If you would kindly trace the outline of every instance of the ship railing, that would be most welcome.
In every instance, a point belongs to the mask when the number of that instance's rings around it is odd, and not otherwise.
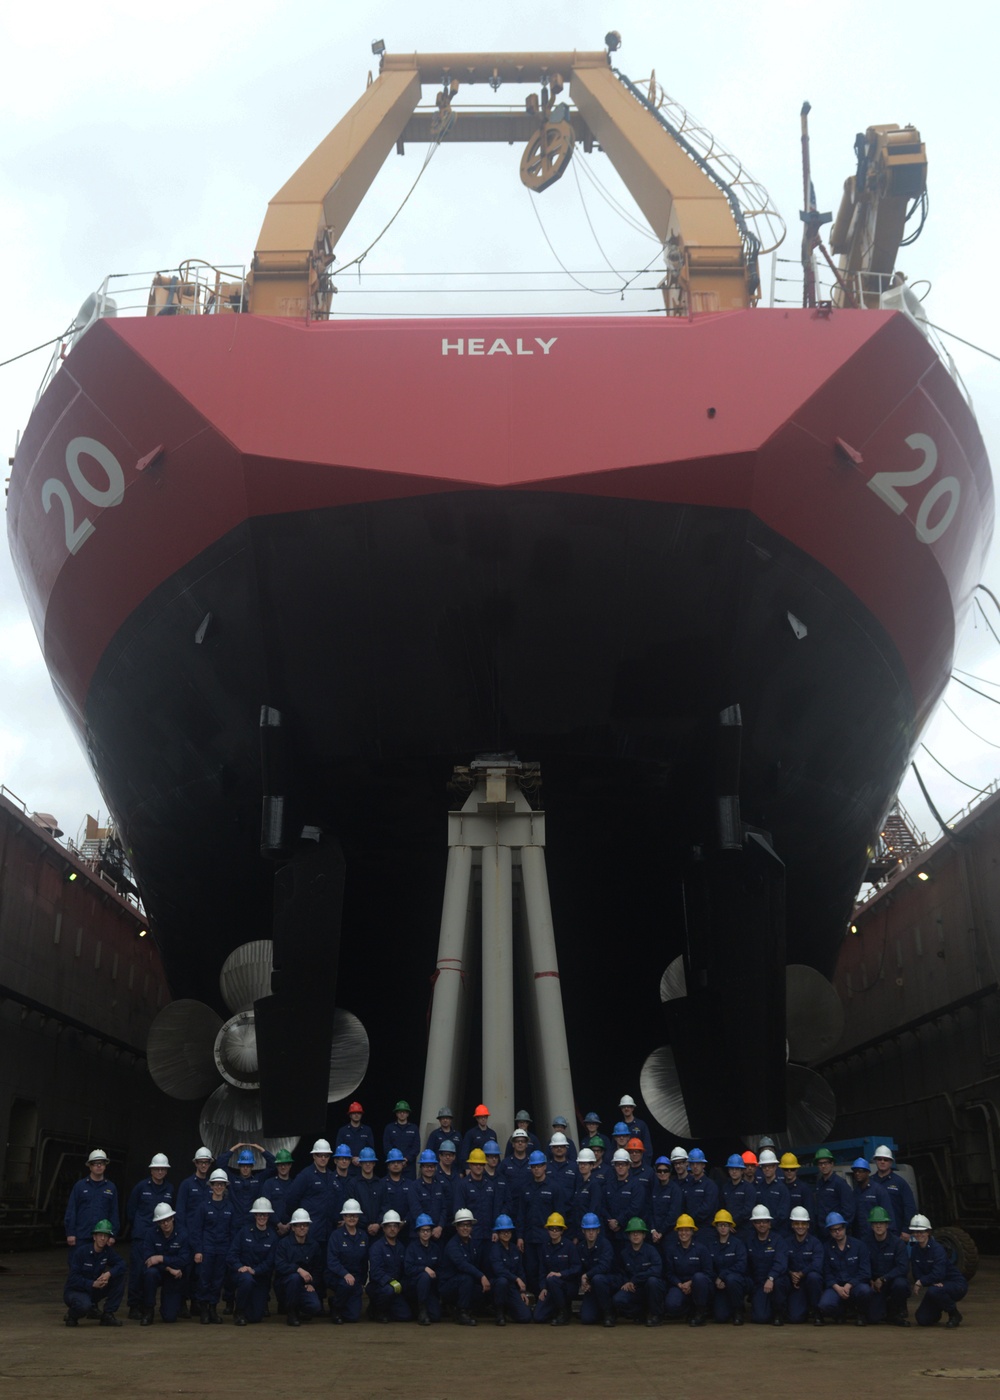
[[[56,344],[35,398],[36,405],[66,357],[86,332],[101,319],[126,316],[190,315],[232,314],[246,309],[246,265],[216,265],[200,259],[188,259],[174,269],[108,275],[96,290],[85,299],[72,323]]]

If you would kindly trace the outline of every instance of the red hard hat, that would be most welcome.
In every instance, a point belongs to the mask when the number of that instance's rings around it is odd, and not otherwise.
[[[485,1116],[488,1117],[490,1112],[488,1108],[485,1104],[480,1103],[474,1110],[473,1116],[477,1118],[481,1116]]]
[[[360,1102],[354,1101],[349,1104],[348,1113],[363,1113],[363,1108]]]
[[[645,1148],[641,1139],[633,1137],[629,1139],[626,1145],[626,1149],[630,1152],[635,1151],[644,1152]]]
[[[758,1165],[758,1160],[755,1154],[751,1151],[747,1151],[742,1154],[742,1159],[745,1166]]]

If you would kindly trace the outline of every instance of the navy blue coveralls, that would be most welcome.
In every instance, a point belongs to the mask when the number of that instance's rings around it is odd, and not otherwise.
[[[898,1234],[893,1228],[894,1212],[892,1198],[884,1186],[877,1182],[874,1178],[870,1178],[868,1185],[863,1190],[855,1183],[852,1191],[855,1199],[855,1213],[850,1232],[856,1237],[864,1240],[869,1244],[869,1214],[873,1208],[880,1207],[887,1211],[890,1221],[890,1230]]]
[[[618,1254],[630,1247],[626,1238],[626,1225],[632,1217],[639,1217],[647,1224],[646,1216],[649,1198],[645,1183],[630,1176],[621,1179],[617,1172],[607,1181],[604,1199],[604,1219],[608,1226],[608,1237]],[[611,1227],[610,1221],[617,1221],[617,1229]]]
[[[714,1273],[712,1261],[706,1244],[695,1238],[686,1249],[675,1233],[672,1238],[666,1241],[663,1250],[664,1264],[667,1283],[666,1312],[669,1317],[678,1317],[693,1307],[696,1316],[703,1316],[710,1300]],[[692,1285],[689,1293],[685,1294],[679,1285],[688,1281]]]
[[[290,1216],[295,1209],[304,1208],[311,1218],[310,1236],[322,1247],[325,1243],[335,1222],[334,1209],[336,1201],[337,1184],[332,1170],[320,1171],[313,1163],[297,1175],[285,1199],[285,1208]]]
[[[825,1249],[824,1291],[820,1298],[819,1309],[825,1318],[841,1316],[846,1310],[846,1303],[834,1289],[835,1284],[849,1284],[851,1288],[850,1298],[856,1303],[859,1315],[868,1321],[873,1291],[871,1285],[871,1267],[867,1249],[864,1243],[848,1236],[843,1248],[839,1248],[832,1240],[827,1241]]]
[[[541,1249],[541,1292],[534,1311],[534,1321],[539,1323],[547,1321],[561,1313],[566,1314],[578,1292],[581,1272],[581,1261],[576,1245],[565,1237],[565,1231],[563,1237],[557,1244],[549,1240]]]
[[[893,1170],[883,1177],[877,1174],[871,1178],[886,1191],[890,1200],[889,1212],[893,1222],[891,1228],[898,1234],[909,1234],[909,1223],[916,1211],[916,1205],[912,1190],[904,1177]]]
[[[348,1123],[338,1129],[333,1141],[334,1148],[341,1145],[349,1147],[351,1151],[352,1161],[359,1159],[361,1148],[368,1147],[375,1151],[374,1134],[372,1128],[362,1122],[357,1128]]]
[[[125,1284],[125,1263],[115,1249],[109,1245],[98,1251],[91,1240],[74,1246],[69,1273],[63,1294],[70,1319],[83,1317],[103,1303],[104,1316],[113,1316],[122,1302]],[[107,1271],[111,1276],[107,1284],[100,1288],[94,1288],[95,1280]]]
[[[226,1262],[234,1235],[242,1222],[242,1217],[226,1196],[218,1203],[211,1198],[200,1207],[191,1232],[192,1254],[202,1254],[202,1262],[197,1267],[196,1301],[207,1306],[217,1305],[225,1282]]]
[[[787,1242],[775,1232],[773,1225],[766,1238],[762,1240],[755,1230],[747,1245],[747,1255],[750,1284],[751,1318],[754,1323],[767,1323],[779,1318],[783,1321],[790,1284],[788,1276]],[[770,1280],[774,1283],[771,1292],[765,1292],[765,1284]]]
[[[594,1324],[611,1315],[613,1296],[622,1282],[616,1265],[613,1247],[603,1235],[599,1235],[592,1248],[584,1240],[579,1247],[581,1266],[581,1290],[586,1282],[586,1289],[581,1292],[580,1311],[580,1323]]]
[[[906,1244],[889,1228],[883,1241],[879,1242],[871,1231],[863,1238],[869,1253],[873,1281],[879,1281],[879,1286],[874,1288],[869,1311],[871,1322],[881,1322],[888,1316],[890,1320],[906,1316],[908,1299],[911,1291],[909,1282],[910,1254]]]
[[[248,1322],[260,1322],[267,1308],[279,1240],[276,1232],[269,1222],[263,1231],[258,1228],[255,1219],[244,1223],[236,1230],[227,1259],[227,1267],[232,1271],[235,1288],[235,1312],[237,1317],[245,1317]],[[244,1265],[253,1272],[239,1272]]]
[[[143,1298],[144,1254],[145,1235],[151,1230],[153,1223],[152,1217],[156,1205],[164,1202],[172,1206],[174,1199],[174,1186],[166,1178],[160,1185],[156,1185],[150,1176],[136,1184],[131,1193],[127,1206],[127,1219],[132,1232],[128,1284],[128,1304],[130,1309],[141,1307]]]
[[[279,1302],[288,1312],[310,1317],[318,1316],[322,1311],[323,1281],[323,1250],[311,1237],[311,1228],[309,1234],[301,1244],[292,1233],[280,1240],[276,1251],[274,1269],[275,1292]],[[297,1270],[302,1269],[311,1275],[311,1287]]]
[[[717,1235],[715,1242],[706,1242],[713,1268],[712,1304],[715,1321],[721,1323],[730,1321],[735,1317],[742,1319],[746,1297],[749,1291],[749,1269],[746,1246],[732,1231],[724,1245]],[[717,1281],[721,1281],[723,1288],[717,1287]]]
[[[387,1156],[392,1147],[402,1152],[405,1162],[403,1175],[408,1179],[415,1178],[415,1164],[420,1151],[420,1134],[418,1126],[411,1121],[403,1124],[394,1121],[385,1127],[383,1134],[383,1155]]]
[[[934,1325],[945,1310],[951,1315],[957,1311],[956,1305],[964,1298],[968,1290],[967,1281],[955,1265],[951,1263],[939,1242],[931,1238],[926,1246],[915,1245],[910,1255],[910,1260],[914,1281],[921,1283],[920,1299],[915,1316],[918,1327]]]
[[[369,1255],[369,1281],[366,1290],[373,1310],[377,1317],[387,1317],[397,1321],[409,1320],[411,1316],[410,1306],[402,1290],[405,1273],[405,1247],[399,1241],[398,1237],[392,1241],[382,1235],[371,1247]],[[398,1293],[392,1286],[393,1280],[401,1286]]]
[[[326,1279],[331,1291],[330,1307],[331,1317],[338,1317],[344,1322],[357,1322],[361,1314],[364,1286],[367,1280],[370,1245],[369,1237],[359,1226],[353,1234],[344,1225],[333,1231],[329,1237],[326,1256]],[[347,1280],[348,1275],[354,1280],[350,1284]]]
[[[192,1261],[192,1252],[189,1241],[179,1229],[173,1216],[174,1227],[169,1237],[163,1232],[161,1223],[151,1227],[144,1237],[141,1248],[143,1263],[142,1287],[143,1291],[143,1307],[146,1314],[151,1315],[155,1307],[157,1290],[160,1292],[160,1311],[162,1320],[169,1323],[176,1322],[184,1299],[187,1272]],[[163,1263],[146,1266],[144,1260],[157,1255],[163,1256]],[[180,1277],[175,1277],[167,1271],[172,1268],[181,1270]]]
[[[787,1243],[787,1255],[790,1286],[786,1305],[789,1322],[802,1323],[810,1313],[815,1314],[824,1288],[825,1256],[825,1247],[822,1241],[810,1231],[801,1243],[794,1235]],[[794,1272],[803,1275],[797,1285],[791,1276]]]
[[[566,1194],[562,1183],[552,1178],[548,1173],[538,1182],[533,1176],[525,1186],[520,1199],[517,1221],[517,1239],[524,1244],[524,1264],[529,1290],[537,1295],[540,1289],[541,1250],[548,1240],[545,1222],[551,1214],[556,1213],[566,1216]]]
[[[96,1181],[89,1176],[73,1184],[64,1217],[66,1239],[74,1238],[76,1243],[69,1247],[71,1261],[74,1250],[84,1243],[90,1243],[94,1225],[104,1218],[112,1225],[115,1239],[120,1234],[120,1219],[117,1189],[114,1184],[104,1179]]]
[[[499,1239],[489,1247],[486,1274],[491,1279],[494,1307],[498,1315],[503,1314],[509,1315],[516,1322],[522,1323],[531,1321],[531,1312],[527,1304],[523,1301],[517,1280],[527,1283],[523,1258],[513,1239],[505,1246]]]
[[[626,1317],[644,1316],[661,1320],[668,1305],[668,1295],[663,1276],[663,1261],[656,1247],[645,1238],[637,1251],[627,1238],[618,1263],[620,1287],[613,1297],[614,1309]],[[624,1284],[634,1284],[634,1291],[625,1291]]]
[[[826,1183],[821,1177],[817,1181],[814,1191],[815,1228],[818,1235],[825,1241],[830,1238],[825,1224],[828,1214],[836,1212],[843,1216],[849,1232],[854,1219],[855,1209],[855,1198],[853,1190],[842,1177],[834,1173]]]
[[[469,1313],[474,1300],[483,1297],[482,1280],[484,1273],[476,1261],[476,1252],[471,1239],[464,1239],[457,1234],[448,1241],[442,1256],[439,1280],[441,1297],[447,1301],[456,1303],[462,1313]]]
[[[682,1189],[685,1205],[685,1212],[693,1218],[701,1239],[706,1242],[716,1235],[711,1223],[719,1207],[719,1189],[715,1182],[706,1175],[697,1180],[690,1172],[682,1185]]]
[[[216,1167],[226,1171],[229,1182],[228,1197],[244,1221],[250,1215],[253,1202],[263,1194],[263,1186],[272,1174],[274,1166],[274,1156],[268,1151],[263,1152],[265,1167],[251,1172],[247,1178],[242,1175],[239,1168],[230,1165],[231,1153],[220,1153],[216,1160]]]
[[[789,1192],[782,1182],[775,1178],[769,1185],[764,1179],[757,1185],[758,1203],[766,1206],[772,1217],[772,1231],[787,1240],[790,1235],[789,1217],[792,1206]]]
[[[750,1220],[752,1209],[759,1203],[756,1185],[742,1179],[734,1185],[730,1179],[721,1187],[721,1204],[733,1216],[736,1230],[740,1239],[747,1243],[751,1229]]]
[[[404,1272],[404,1293],[412,1310],[419,1316],[424,1310],[432,1322],[440,1321],[441,1311],[439,1291],[440,1264],[444,1249],[443,1243],[432,1235],[425,1246],[417,1235],[406,1248],[403,1262]],[[434,1278],[428,1272],[428,1268],[433,1272]]]

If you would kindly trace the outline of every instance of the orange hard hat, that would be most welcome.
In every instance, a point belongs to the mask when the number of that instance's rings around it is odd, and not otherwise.
[[[751,1151],[747,1151],[742,1154],[742,1159],[746,1167],[747,1166],[755,1166],[758,1164],[758,1160],[755,1154]]]
[[[641,1139],[633,1137],[634,1138],[629,1139],[626,1145],[626,1149],[630,1152],[635,1151],[643,1152],[645,1150],[644,1145]]]
[[[477,1118],[483,1116],[488,1117],[490,1112],[488,1108],[485,1104],[481,1103],[474,1108],[473,1116]]]

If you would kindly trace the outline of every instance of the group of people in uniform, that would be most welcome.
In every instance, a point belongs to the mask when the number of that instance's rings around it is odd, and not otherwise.
[[[586,1114],[579,1148],[558,1116],[543,1146],[525,1110],[502,1148],[481,1102],[463,1135],[446,1105],[424,1144],[403,1099],[381,1135],[380,1155],[360,1102],[353,1102],[334,1142],[315,1140],[310,1165],[293,1175],[293,1154],[239,1141],[217,1157],[205,1146],[194,1153],[193,1170],[175,1189],[166,1156],[157,1152],[127,1200],[126,1219],[132,1242],[128,1266],[115,1244],[122,1234],[117,1191],[107,1179],[108,1155],[96,1148],[70,1197],[64,1222],[71,1257],[64,1295],[67,1327],[91,1317],[103,1326],[121,1326],[120,1309],[143,1326],[192,1316],[209,1326],[231,1315],[237,1327],[257,1323],[270,1313],[271,1295],[289,1327],[324,1315],[336,1326],[367,1318],[380,1324],[413,1319],[427,1327],[450,1315],[459,1325],[526,1323],[570,1324],[576,1303],[580,1323],[613,1327],[623,1318],[655,1327],[669,1319],[736,1324],[841,1323],[910,1325],[910,1301],[917,1326],[960,1326],[967,1281],[933,1235],[887,1145],[852,1163],[853,1185],[837,1172],[829,1148],[815,1152],[816,1181],[802,1181],[797,1156],[761,1145],[760,1155],[734,1153],[714,1176],[702,1149],[678,1147],[653,1161],[649,1129],[625,1094],[609,1136],[596,1113]]]

